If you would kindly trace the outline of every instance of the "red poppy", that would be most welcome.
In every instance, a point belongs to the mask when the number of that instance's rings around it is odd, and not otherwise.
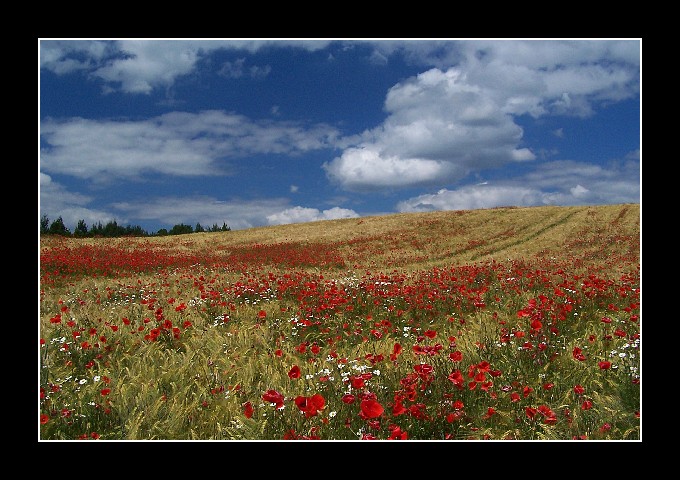
[[[576,395],[581,395],[585,392],[585,388],[584,387],[580,385],[575,385],[577,386],[574,386],[573,390]]]
[[[462,352],[458,351],[456,351],[449,354],[449,357],[452,361],[457,362],[461,361],[463,358]]]
[[[398,416],[402,414],[405,414],[408,410],[407,408],[403,406],[402,401],[401,399],[397,398],[392,408],[392,415],[394,416]]]
[[[260,310],[258,313],[258,318],[262,319],[266,318],[267,312],[263,310]]]
[[[325,404],[325,400],[322,395],[316,394],[310,397],[299,396],[294,399],[295,403],[302,412],[304,412],[306,418],[308,418],[317,415],[318,411],[324,408]]]
[[[398,426],[394,425],[390,427],[391,433],[390,437],[388,437],[388,440],[407,440],[408,436],[407,432],[400,430],[402,429]]]
[[[347,404],[351,404],[354,403],[355,399],[355,396],[351,394],[344,394],[341,399],[343,403]]]
[[[246,418],[251,418],[253,414],[253,408],[251,402],[246,402],[243,406],[244,410],[244,414]]]
[[[579,347],[574,347],[572,354],[575,359],[579,361],[583,361],[587,359],[586,358],[582,351]]]
[[[111,390],[112,389],[107,388],[103,388],[105,389],[102,389],[100,393],[101,393],[102,396],[106,396],[110,394]]]
[[[383,407],[380,403],[375,400],[362,400],[361,405],[361,410],[359,414],[362,419],[367,419],[376,418],[382,415],[384,411]]]
[[[582,403],[581,408],[583,411],[591,409],[593,405],[591,400],[586,400]]]
[[[361,376],[352,376],[350,377],[351,385],[353,388],[358,389],[363,388],[365,385],[364,378]]]
[[[598,361],[599,368],[602,370],[606,370],[611,368],[611,362],[607,361],[600,361],[599,363]]]
[[[295,379],[300,378],[301,372],[299,366],[295,365],[289,370],[288,375],[291,379]]]
[[[46,414],[41,414],[40,417],[40,423],[43,425],[48,423],[50,419],[50,417]]]
[[[491,418],[496,412],[494,408],[490,407],[489,407],[486,414],[482,417],[485,419]]]
[[[450,373],[447,378],[454,384],[457,388],[462,389],[464,384],[464,378],[460,370],[457,370]]]
[[[274,404],[276,409],[281,409],[284,405],[284,396],[275,390],[271,389],[263,394],[262,399],[266,402]]]

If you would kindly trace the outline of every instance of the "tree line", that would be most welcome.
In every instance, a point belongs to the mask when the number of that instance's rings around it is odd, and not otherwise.
[[[73,233],[66,227],[61,216],[51,222],[47,215],[42,215],[40,221],[40,235],[57,235],[69,237],[112,237],[133,236],[137,237],[174,235],[205,232],[221,232],[232,230],[227,226],[226,222],[220,227],[215,223],[211,228],[205,228],[198,222],[195,227],[181,223],[175,225],[169,230],[162,228],[154,233],[150,233],[138,226],[133,226],[129,225],[125,226],[118,225],[116,220],[110,221],[104,225],[100,222],[93,224],[88,228],[84,220],[79,220],[73,232]]]

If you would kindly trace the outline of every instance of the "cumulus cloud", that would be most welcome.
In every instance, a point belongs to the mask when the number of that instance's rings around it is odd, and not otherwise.
[[[348,190],[357,190],[395,186],[400,187],[447,183],[460,180],[471,172],[500,166],[507,162],[531,160],[535,158],[529,149],[519,146],[523,131],[484,90],[467,82],[465,73],[458,69],[452,68],[445,71],[432,69],[392,87],[386,97],[385,108],[389,115],[382,125],[364,135],[363,140],[358,146],[345,150],[341,156],[324,165],[329,178]]]
[[[321,211],[315,208],[296,206],[267,216],[268,225],[274,225],[309,222],[313,221],[339,219],[346,218],[356,218],[360,216],[353,210],[336,207]]]
[[[640,71],[639,41],[492,41],[412,42],[377,42],[372,57],[386,58],[398,52],[418,64],[433,64],[437,66],[393,86],[387,93],[384,108],[388,116],[382,124],[364,133],[340,155],[323,165],[328,178],[344,189],[356,191],[395,187],[456,184],[470,174],[503,166],[507,163],[533,161],[537,155],[523,144],[523,130],[515,120],[517,116],[528,115],[536,118],[547,115],[590,116],[599,102],[613,102],[631,98],[639,92]]]
[[[464,186],[454,190],[441,189],[437,193],[420,195],[398,203],[396,209],[400,212],[422,212],[436,210],[462,210],[508,206],[577,205],[620,203],[640,203],[639,157],[634,153],[622,161],[611,163],[607,168],[575,161],[556,161],[541,165],[530,173],[502,182],[483,182],[473,185]]]
[[[289,122],[253,121],[245,117],[220,111],[204,111],[199,113],[173,112],[145,120],[92,120],[81,118],[62,120],[47,120],[41,123],[41,138],[45,145],[41,152],[41,169],[48,173],[59,173],[96,181],[109,181],[120,178],[136,179],[142,174],[151,172],[178,176],[223,175],[228,172],[220,160],[228,158],[240,158],[253,154],[295,154],[330,147],[339,134],[337,130],[326,125],[306,126]]]

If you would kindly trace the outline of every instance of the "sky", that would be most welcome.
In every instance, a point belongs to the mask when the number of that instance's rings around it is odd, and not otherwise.
[[[89,227],[96,223],[138,226],[150,233],[179,224],[208,227],[226,224],[233,230],[273,225],[410,212],[481,209],[508,206],[560,206],[641,203],[641,39],[240,39],[128,38],[86,39],[38,38],[38,166],[39,217],[62,220],[72,233],[80,219]]]

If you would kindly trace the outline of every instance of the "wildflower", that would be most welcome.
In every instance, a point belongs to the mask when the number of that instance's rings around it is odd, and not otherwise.
[[[376,418],[382,415],[384,411],[384,407],[380,403],[375,400],[362,400],[361,405],[361,410],[359,416],[363,419],[369,419]]]
[[[289,370],[288,374],[289,378],[294,379],[300,378],[301,373],[300,370],[299,366],[295,365]]]
[[[266,391],[261,398],[265,401],[269,403],[276,407],[277,410],[282,409],[284,405],[284,396],[275,390],[271,389]]]
[[[572,354],[575,359],[579,361],[583,361],[587,359],[586,358],[582,351],[579,347],[574,347]]]
[[[294,399],[295,403],[298,407],[301,412],[304,412],[306,418],[312,417],[317,415],[318,411],[323,409],[325,405],[325,400],[323,396],[319,394],[316,394],[310,397],[299,396]]]

